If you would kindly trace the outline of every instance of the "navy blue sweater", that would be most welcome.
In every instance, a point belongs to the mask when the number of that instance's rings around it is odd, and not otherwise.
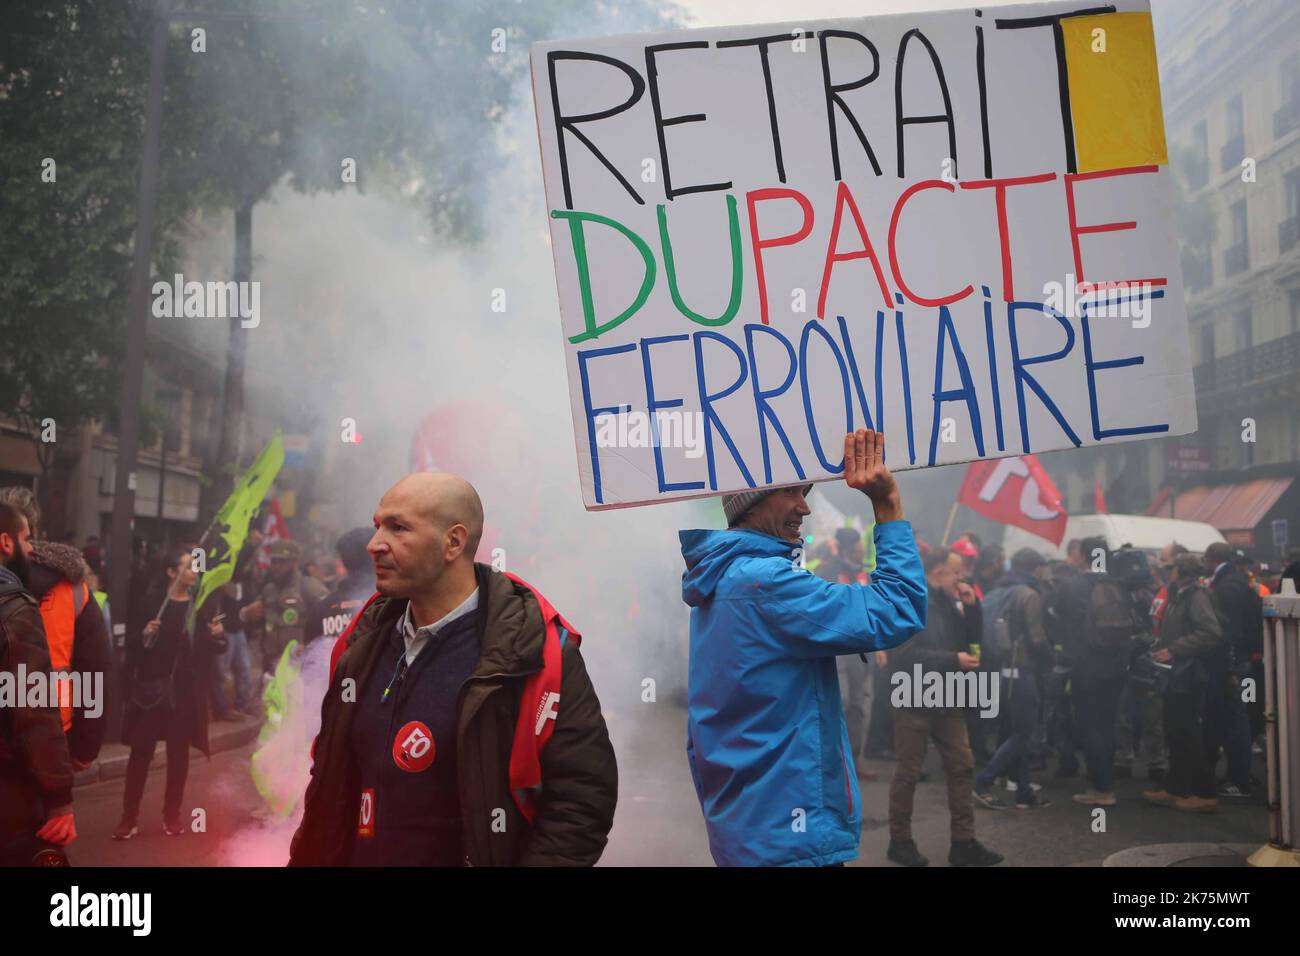
[[[351,744],[361,776],[362,810],[350,863],[356,866],[453,866],[462,864],[463,855],[456,767],[457,706],[460,688],[475,668],[479,654],[478,615],[471,611],[450,622],[431,637],[408,668],[405,662],[405,649],[400,620],[387,637],[366,686],[357,697],[358,712],[352,726]]]

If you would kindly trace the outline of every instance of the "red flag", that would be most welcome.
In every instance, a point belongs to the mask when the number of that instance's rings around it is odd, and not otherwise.
[[[1109,513],[1107,508],[1102,489],[1099,479],[1094,481],[1095,510],[1097,514],[1105,514]]]
[[[970,464],[958,497],[959,502],[993,520],[1018,527],[1044,538],[1058,546],[1064,537],[1067,517],[1060,493],[1034,455],[993,460],[975,461]]]
[[[256,562],[258,567],[264,570],[269,567],[269,553],[271,544],[278,539],[290,539],[291,535],[282,513],[277,495],[272,495],[269,506],[264,513],[263,530],[263,541],[258,551]]]

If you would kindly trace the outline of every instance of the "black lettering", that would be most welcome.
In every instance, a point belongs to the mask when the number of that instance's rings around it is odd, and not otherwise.
[[[1077,172],[1063,32],[1060,21],[1068,17],[1089,16],[1115,12],[1116,8],[1110,5],[1073,11],[1069,13],[1025,18],[1000,18],[995,21],[997,29],[1024,29],[1048,26],[1052,28],[1055,48],[1059,97],[1068,173]]]
[[[578,138],[615,177],[639,205],[645,202],[628,181],[578,127],[579,124],[601,120],[625,111],[639,101],[645,90],[645,82],[633,67],[614,58],[600,54],[577,51],[551,51],[548,55],[548,73],[566,209],[573,208],[564,131],[568,131]],[[622,104],[603,111],[570,116],[563,115],[560,110],[556,69],[559,60],[570,60],[602,62],[622,70],[631,80],[632,92]]]
[[[696,48],[707,48],[708,44],[704,41],[686,42],[654,45],[645,48],[646,65],[666,198],[671,201],[675,196],[707,191],[724,190],[731,188],[732,182],[707,184],[674,189],[671,184],[671,177],[668,157],[666,152],[665,127],[706,120],[705,114],[687,114],[665,119],[662,114],[657,78],[658,74],[655,58],[660,52]]]
[[[873,150],[858,121],[840,94],[867,85],[879,76],[879,58],[877,49],[866,37],[856,32],[837,30],[824,30],[819,35],[821,62],[834,176],[836,181],[842,180],[835,111],[837,105],[850,123],[865,152],[875,174],[879,176],[882,172]],[[831,78],[827,42],[828,38],[850,39],[861,43],[872,56],[872,69],[868,75],[850,82],[839,84],[833,83]]]
[[[783,42],[789,40],[789,36],[785,34],[739,40],[721,41],[716,44],[719,49],[753,45],[758,47],[762,67],[775,160],[779,181],[783,183],[787,182],[784,168],[780,137],[771,77],[768,47],[772,42]]]
[[[913,29],[904,34],[900,42],[896,66],[895,92],[898,178],[904,178],[904,134],[906,125],[917,124],[945,123],[948,131],[949,145],[949,156],[956,167],[957,157],[952,104],[943,69],[934,47],[919,29]],[[930,57],[942,95],[945,113],[904,118],[902,97],[905,54],[910,40],[915,37],[922,43]]]

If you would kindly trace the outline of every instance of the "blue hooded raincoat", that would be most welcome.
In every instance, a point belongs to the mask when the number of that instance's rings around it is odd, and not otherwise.
[[[900,520],[875,526],[877,565],[870,585],[829,583],[798,566],[791,543],[750,529],[680,531],[684,560],[683,599],[691,607],[687,755],[706,821],[712,855],[719,865],[828,865],[857,858],[861,826],[860,798],[840,696],[835,656],[895,648],[926,626],[927,588],[910,523]]]

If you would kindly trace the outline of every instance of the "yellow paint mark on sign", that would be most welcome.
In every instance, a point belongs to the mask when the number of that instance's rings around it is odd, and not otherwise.
[[[1151,14],[1147,13],[1130,12],[1062,19],[1062,25],[1078,172],[1168,163]]]

